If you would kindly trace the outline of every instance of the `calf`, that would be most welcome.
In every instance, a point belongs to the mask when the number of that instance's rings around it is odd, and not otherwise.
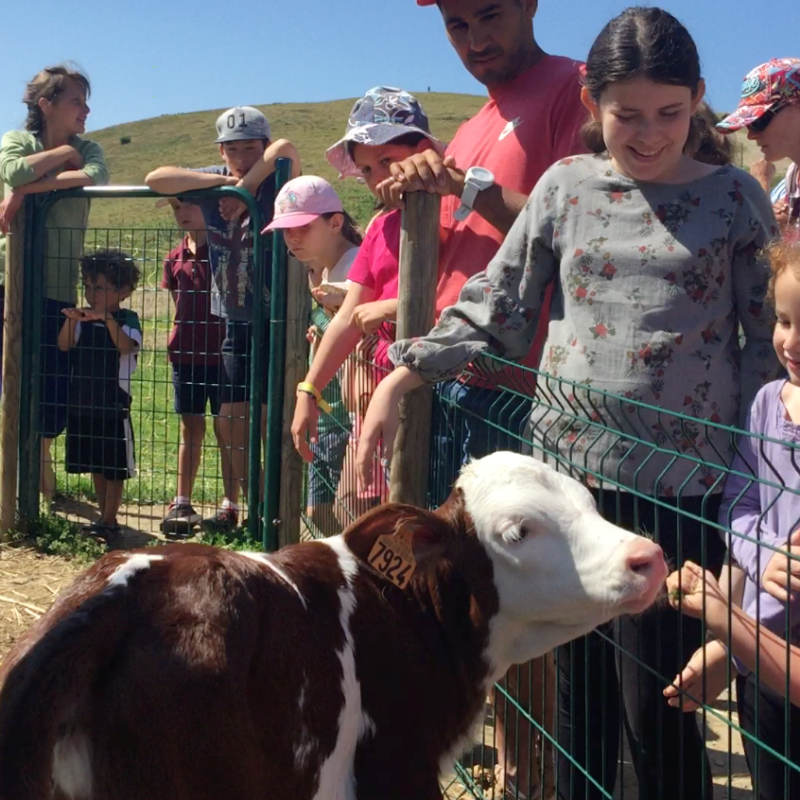
[[[655,600],[667,571],[660,547],[601,519],[586,488],[531,458],[498,452],[465,467],[448,502],[434,513],[396,504],[377,508],[331,539],[288,547],[274,554],[238,553],[192,544],[107,554],[76,581],[10,654],[3,668],[0,701],[0,799],[17,800],[52,797],[86,800],[249,800],[274,797],[283,800],[440,800],[439,774],[463,748],[483,711],[487,689],[513,664],[531,659],[617,615],[641,612]]]

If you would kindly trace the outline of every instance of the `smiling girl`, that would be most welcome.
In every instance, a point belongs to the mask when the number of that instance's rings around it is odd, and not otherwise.
[[[768,199],[755,180],[736,167],[701,163],[685,153],[694,153],[692,119],[705,93],[697,50],[689,33],[672,15],[658,8],[630,8],[609,23],[595,41],[587,59],[582,98],[593,119],[585,134],[591,155],[563,159],[543,176],[487,271],[468,280],[456,305],[444,311],[434,331],[419,340],[397,342],[389,352],[397,368],[377,389],[364,422],[358,457],[359,476],[367,481],[379,439],[388,459],[398,426],[398,400],[413,388],[452,378],[484,352],[519,360],[528,352],[546,288],[553,286],[553,307],[537,390],[543,402],[534,404],[528,429],[536,457],[573,465],[593,488],[601,513],[623,526],[654,533],[669,559],[690,559],[718,572],[725,554],[723,540],[700,520],[715,519],[720,500],[719,469],[732,455],[729,433],[705,425],[706,420],[735,425],[762,383],[775,377],[780,367],[771,345],[772,317],[763,307],[768,272],[756,254],[778,233]],[[711,779],[696,720],[664,705],[659,676],[673,676],[702,641],[701,626],[665,607],[638,618],[628,618],[559,650],[560,693],[559,742],[607,793],[615,786],[621,708],[642,796],[651,800],[711,796]],[[561,797],[608,797],[567,759],[558,759]],[[740,348],[739,326],[747,342]],[[558,386],[548,375],[567,381]]]
[[[98,144],[82,137],[90,110],[87,103],[90,92],[89,79],[79,71],[62,66],[43,69],[28,83],[23,98],[28,111],[24,129],[7,132],[0,142],[0,180],[4,184],[5,196],[0,206],[0,233],[8,233],[10,223],[27,194],[38,194],[77,187],[107,184],[109,177],[102,150]],[[47,230],[40,360],[42,382],[40,392],[39,429],[42,439],[42,465],[41,490],[48,505],[55,491],[55,479],[50,452],[53,439],[63,432],[66,424],[69,377],[69,354],[58,351],[57,338],[63,319],[61,311],[76,304],[79,263],[83,250],[83,239],[88,220],[89,201],[77,198],[68,198],[51,205],[46,221]],[[0,284],[4,279],[5,236],[0,235]]]

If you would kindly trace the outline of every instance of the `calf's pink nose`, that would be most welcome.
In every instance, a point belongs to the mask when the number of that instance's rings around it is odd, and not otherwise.
[[[659,572],[666,574],[667,568],[662,549],[657,544],[646,539],[642,539],[628,545],[625,557],[625,567],[631,571],[644,577],[652,577],[654,573]]]

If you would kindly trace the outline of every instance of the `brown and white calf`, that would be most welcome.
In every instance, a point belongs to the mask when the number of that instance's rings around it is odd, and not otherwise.
[[[75,582],[6,659],[0,696],[0,799],[7,800],[58,798],[109,800],[352,800],[439,800],[439,770],[461,751],[483,710],[487,689],[513,664],[531,659],[619,614],[642,612],[657,596],[667,571],[660,547],[601,519],[586,488],[528,457],[499,452],[466,466],[448,503],[434,513],[398,504],[380,507],[361,518],[339,537],[285,548],[275,554],[237,553],[191,544],[107,554]]]

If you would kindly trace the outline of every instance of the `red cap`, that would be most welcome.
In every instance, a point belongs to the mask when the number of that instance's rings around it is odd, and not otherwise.
[[[417,0],[417,5],[420,6],[429,6],[434,5],[436,4],[436,0]]]

